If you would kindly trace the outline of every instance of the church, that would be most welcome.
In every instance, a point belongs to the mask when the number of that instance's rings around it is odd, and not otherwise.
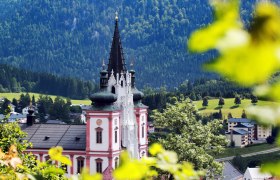
[[[72,162],[72,166],[66,167],[67,175],[81,173],[82,167],[87,167],[92,174],[97,172],[103,174],[104,179],[112,179],[112,171],[118,166],[120,158],[120,154],[123,150],[127,150],[132,158],[140,158],[147,155],[148,142],[147,135],[148,124],[147,119],[148,107],[142,104],[143,93],[138,90],[135,86],[135,71],[132,69],[127,69],[124,57],[120,36],[118,25],[118,17],[116,14],[115,23],[115,27],[113,36],[109,61],[107,67],[103,61],[102,69],[100,73],[100,90],[90,97],[92,104],[91,108],[86,111],[86,125],[50,124],[34,124],[35,115],[33,115],[34,111],[31,108],[27,117],[27,124],[21,124],[22,130],[29,134],[26,140],[33,143],[33,147],[26,151],[31,152],[41,161],[45,161],[49,159],[48,153],[48,149],[54,146],[62,146],[64,149],[63,154],[68,157]]]

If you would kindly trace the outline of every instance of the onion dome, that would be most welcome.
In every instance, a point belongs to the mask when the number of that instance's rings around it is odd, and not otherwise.
[[[116,101],[117,100],[117,96],[114,94],[110,92],[106,91],[102,91],[95,93],[93,95],[92,94],[90,98],[92,102],[100,104],[110,104]]]
[[[136,88],[133,88],[132,91],[133,97],[133,101],[138,101],[143,99],[144,95],[143,93]]]
[[[117,100],[117,96],[114,94],[108,91],[107,86],[108,88],[108,73],[106,69],[105,71],[105,64],[103,60],[103,68],[100,73],[100,91],[91,95],[90,100],[91,98],[92,103],[103,104],[110,104],[116,101]]]

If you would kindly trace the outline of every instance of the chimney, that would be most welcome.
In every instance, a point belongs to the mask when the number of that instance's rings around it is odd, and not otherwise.
[[[35,115],[33,115],[34,111],[33,107],[31,105],[28,110],[27,119],[27,124],[26,122],[27,126],[32,126],[34,124],[35,120]]]

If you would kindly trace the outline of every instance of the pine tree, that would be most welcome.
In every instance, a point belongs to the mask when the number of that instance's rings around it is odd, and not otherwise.
[[[219,119],[223,119],[223,117],[221,109],[219,109]]]
[[[225,103],[224,98],[220,97],[219,100],[218,104],[219,106],[223,106]]]
[[[234,118],[233,117],[230,111],[228,114],[228,119]]]
[[[35,107],[36,103],[35,98],[33,94],[32,99],[32,103]]]
[[[258,100],[257,96],[253,95],[251,95],[251,102],[252,104],[256,104],[258,101]]]
[[[247,118],[247,116],[245,110],[243,110],[242,113],[241,118]]]
[[[241,104],[241,100],[240,96],[237,95],[235,98],[234,102],[236,105],[240,105]]]
[[[205,97],[204,96],[202,106],[206,107],[207,105],[208,107],[208,99],[209,98]]]

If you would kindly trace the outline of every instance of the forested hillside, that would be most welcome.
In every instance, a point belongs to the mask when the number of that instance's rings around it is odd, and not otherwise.
[[[113,31],[115,11],[119,12],[120,28],[127,65],[134,58],[138,86],[143,87],[144,83],[154,87],[165,85],[172,87],[177,86],[187,79],[193,80],[199,77],[214,77],[213,74],[202,73],[200,65],[204,62],[215,57],[214,52],[197,55],[187,52],[186,45],[190,32],[207,24],[212,21],[212,12],[206,0],[121,0],[117,1],[113,0],[100,1],[96,0],[75,0],[71,1],[65,0],[54,1],[46,0],[6,0],[0,2],[0,62],[11,64],[18,67],[40,72],[47,72],[97,81],[102,59],[108,59]],[[248,19],[251,14],[251,8],[254,0],[242,1],[242,16]]]
[[[81,99],[88,98],[89,94],[94,92],[96,87],[91,82],[87,81],[82,81],[75,78],[66,78],[58,77],[57,75],[53,75],[45,73],[36,73],[30,72],[26,70],[21,70],[10,66],[4,65],[0,65],[0,92],[35,92],[55,95],[73,98],[76,99]]]

